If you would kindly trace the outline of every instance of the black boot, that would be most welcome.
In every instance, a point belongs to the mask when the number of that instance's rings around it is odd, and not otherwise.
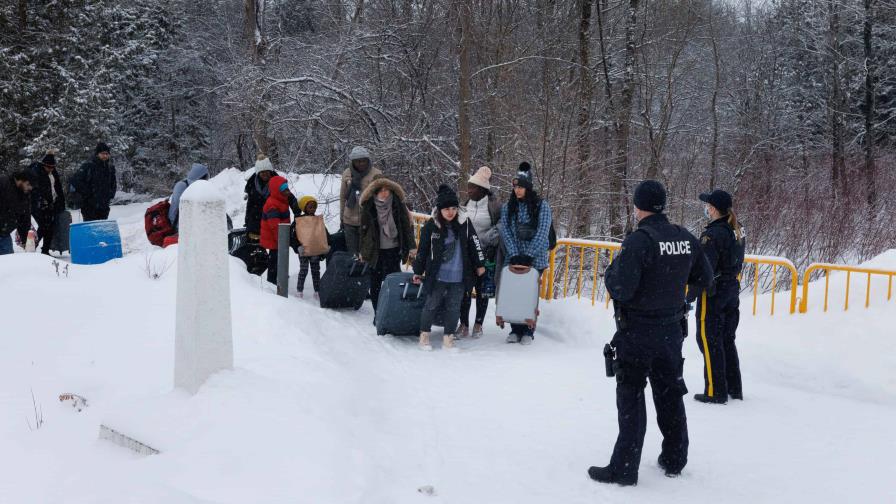
[[[727,396],[723,398],[721,397],[711,397],[705,394],[695,394],[694,399],[699,402],[711,404],[727,404]]]
[[[667,477],[674,478],[680,476],[682,469],[673,467],[666,463],[666,461],[661,454],[658,459],[658,465],[664,472]]]
[[[738,400],[743,400],[743,394],[741,393],[731,393],[730,396],[731,399]]]
[[[614,483],[623,486],[632,486],[637,485],[637,476],[633,479],[624,479],[619,477],[614,474],[610,467],[599,467],[593,466],[589,468],[588,473],[589,477],[594,480],[603,483]]]

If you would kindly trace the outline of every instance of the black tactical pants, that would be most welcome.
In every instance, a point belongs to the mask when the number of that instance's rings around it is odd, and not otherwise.
[[[647,325],[631,324],[630,328],[617,333],[613,340],[617,355],[615,364],[617,384],[617,401],[619,432],[609,466],[618,479],[636,483],[647,423],[644,391],[649,378],[657,417],[657,424],[663,436],[661,458],[666,469],[675,472],[679,471],[687,464],[688,438],[686,414],[682,397],[687,391],[682,377],[683,361],[681,354],[682,336],[680,324],[676,322],[668,325]]]
[[[716,294],[710,297],[704,292],[698,300],[697,309],[697,341],[699,349],[704,356],[704,375],[705,385],[704,392],[707,396],[728,399],[728,395],[742,395],[742,385],[738,354],[735,341],[739,318],[739,284],[735,282],[721,282],[717,285]]]

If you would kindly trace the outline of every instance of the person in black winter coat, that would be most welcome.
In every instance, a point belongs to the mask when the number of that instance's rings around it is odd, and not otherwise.
[[[260,235],[260,231],[264,205],[269,195],[268,183],[271,178],[278,175],[274,170],[272,163],[266,156],[260,153],[254,166],[254,172],[248,179],[244,189],[246,196],[246,210],[244,224],[249,240],[254,242],[258,242]]]
[[[38,225],[37,232],[38,240],[42,241],[41,253],[48,255],[53,238],[59,214],[65,210],[65,199],[61,177],[56,169],[55,151],[48,151],[41,161],[32,163],[30,167],[31,177],[35,184],[31,194],[31,212]]]
[[[689,300],[697,299],[697,343],[704,357],[704,373],[705,385],[703,394],[695,394],[694,399],[704,403],[725,404],[729,398],[743,400],[743,394],[739,359],[735,341],[739,318],[739,305],[740,283],[738,278],[743,267],[745,248],[745,237],[732,208],[732,196],[721,189],[699,195],[705,205],[705,212],[710,221],[700,238],[701,246],[714,272],[714,283],[703,291],[695,290],[689,292]]]
[[[686,315],[685,295],[686,285],[693,289],[702,289],[712,282],[712,271],[699,246],[699,241],[685,229],[671,224],[663,213],[666,202],[665,188],[658,182],[649,180],[641,183],[633,192],[638,228],[623,241],[620,251],[605,272],[605,285],[614,302],[617,330],[609,348],[615,374],[619,432],[609,465],[589,468],[588,475],[597,482],[636,485],[647,422],[645,399],[646,381],[650,380],[658,425],[663,437],[662,448],[658,463],[668,476],[677,476],[686,465],[689,441],[685,408],[682,397],[688,392],[683,377],[682,343],[684,338],[681,321]]]
[[[96,146],[94,157],[89,161],[84,163],[70,182],[74,189],[75,197],[79,202],[84,221],[103,220],[109,218],[110,204],[117,191],[116,171],[111,159],[110,149],[108,145],[101,142]]]
[[[484,263],[485,257],[473,226],[458,209],[459,203],[456,193],[447,186],[441,185],[437,198],[437,207],[432,218],[422,227],[417,256],[413,264],[414,283],[423,282],[423,290],[428,295],[421,316],[421,330],[419,345],[423,350],[432,350],[429,339],[433,321],[438,310],[444,308],[445,333],[443,339],[443,348],[452,348],[460,316],[461,304],[465,292],[473,286],[475,276],[482,276],[485,272]]]
[[[31,226],[30,203],[30,194],[32,190],[31,177],[26,171],[17,171],[12,176],[0,175],[0,255],[10,254],[14,252],[11,235],[13,231],[17,231],[17,241],[23,246]]]

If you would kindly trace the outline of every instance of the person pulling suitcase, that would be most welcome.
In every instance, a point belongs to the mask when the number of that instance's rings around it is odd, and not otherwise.
[[[474,228],[458,208],[459,202],[457,194],[449,186],[441,185],[438,190],[436,210],[421,230],[418,252],[413,264],[414,275],[412,280],[416,285],[422,282],[427,298],[421,314],[419,343],[420,349],[431,351],[430,334],[436,314],[444,305],[444,325],[443,348],[453,348],[464,293],[473,286],[474,276],[482,276],[485,272],[485,257]]]

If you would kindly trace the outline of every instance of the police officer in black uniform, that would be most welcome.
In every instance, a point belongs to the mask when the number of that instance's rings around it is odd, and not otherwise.
[[[699,199],[705,203],[705,212],[710,221],[701,236],[701,246],[714,272],[714,282],[710,287],[701,291],[689,291],[689,301],[697,297],[697,344],[704,356],[704,372],[705,384],[704,393],[695,395],[694,399],[703,403],[724,404],[729,398],[743,400],[743,395],[739,361],[735,341],[735,335],[739,320],[739,297],[740,289],[739,276],[743,267],[745,239],[743,231],[737,220],[732,207],[732,196],[728,193],[719,189],[700,195]]]
[[[712,272],[696,238],[685,229],[671,224],[663,213],[666,202],[666,191],[659,182],[648,180],[638,185],[634,193],[634,203],[639,227],[624,240],[620,253],[605,272],[606,286],[613,300],[616,313],[617,331],[608,349],[615,350],[612,368],[615,372],[619,433],[609,465],[605,467],[591,467],[588,472],[590,477],[598,482],[636,485],[647,421],[644,393],[647,379],[650,380],[659,428],[663,435],[662,451],[659,457],[659,465],[670,478],[679,474],[687,463],[688,438],[685,409],[682,397],[688,392],[683,379],[682,343],[684,338],[681,321],[686,315],[685,285],[701,290],[711,283]]]

